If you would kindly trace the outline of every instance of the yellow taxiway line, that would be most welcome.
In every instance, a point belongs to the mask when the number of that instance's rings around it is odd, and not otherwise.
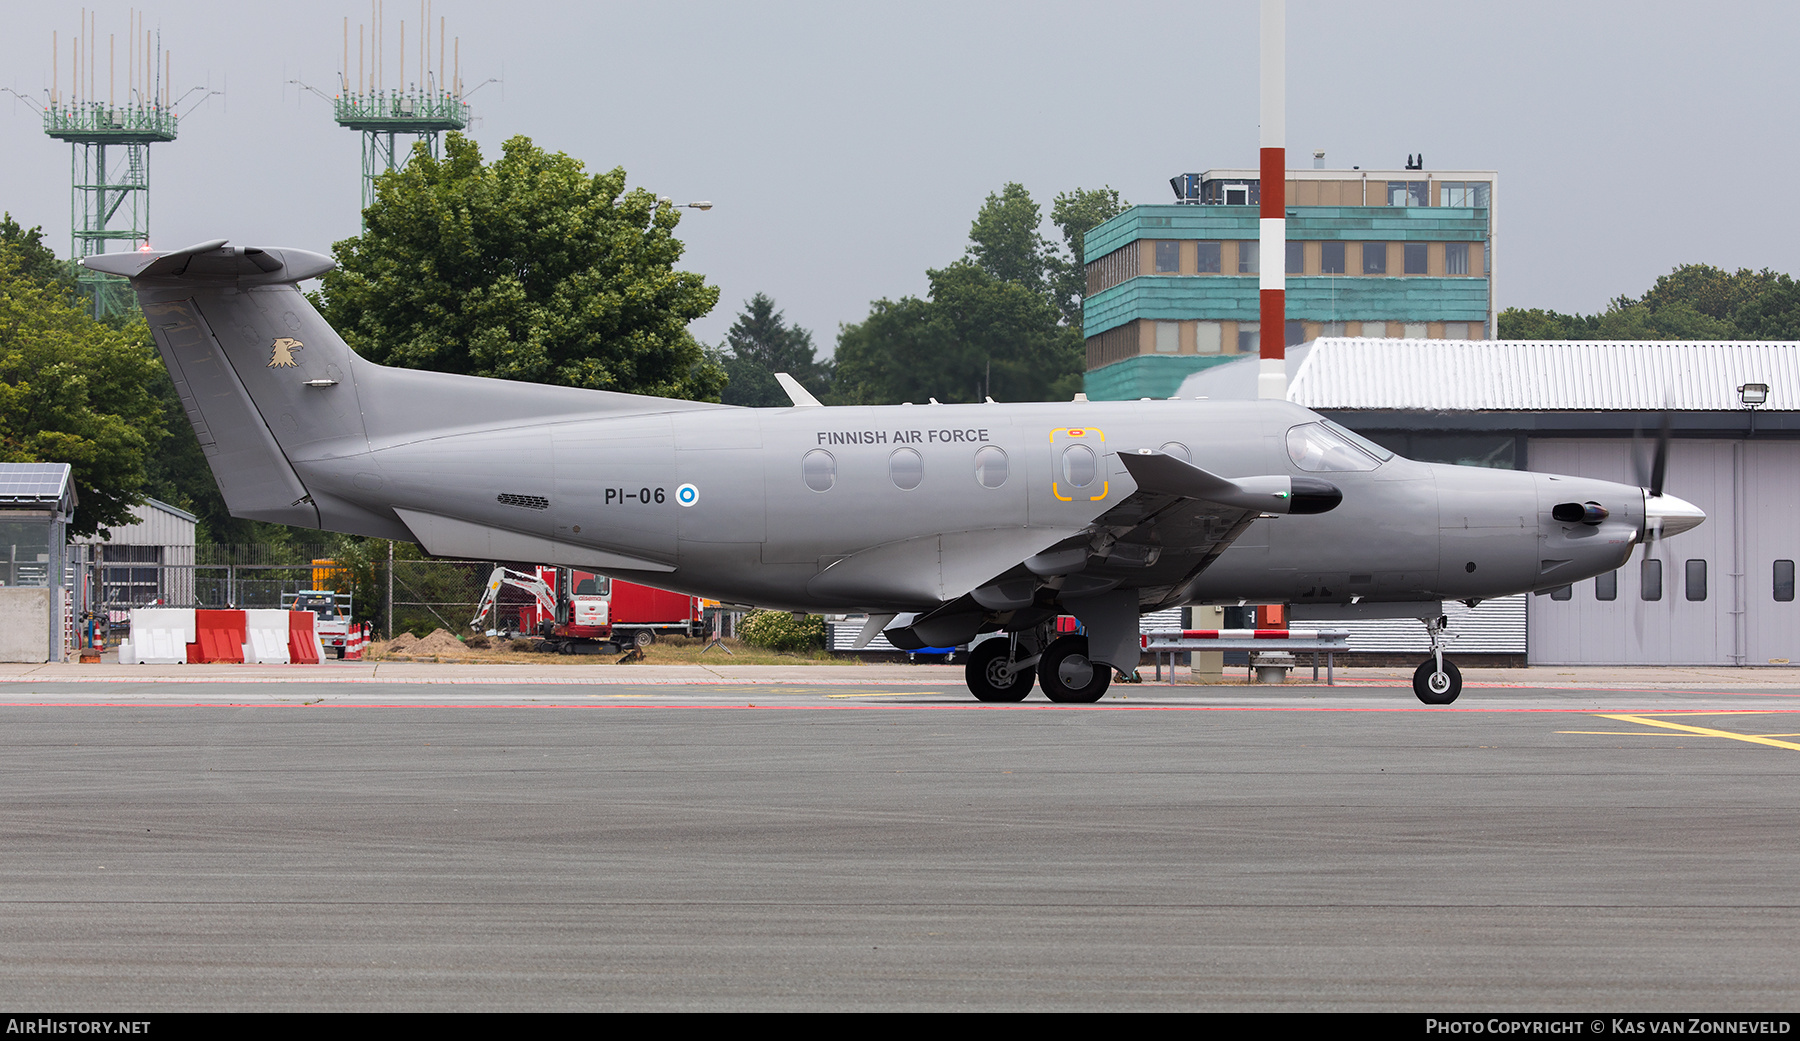
[[[1724,738],[1800,751],[1800,743],[1780,740],[1773,736],[1740,733],[1708,727],[1704,727],[1635,715],[1601,715],[1605,718],[1699,735]],[[1742,715],[1750,713],[1732,713],[1732,715]],[[1711,713],[1694,713],[1698,715],[1705,715]]]
[[[943,693],[939,691],[917,692],[896,692],[882,691],[884,692],[860,693],[850,693],[828,694],[824,696],[829,699],[911,696],[919,696],[936,693]]]

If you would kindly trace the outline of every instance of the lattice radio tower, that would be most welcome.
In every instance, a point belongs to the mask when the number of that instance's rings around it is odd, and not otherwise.
[[[384,0],[371,0],[371,23],[358,26],[354,79],[350,63],[349,22],[344,18],[343,60],[337,96],[332,99],[337,124],[362,134],[362,210],[373,204],[376,178],[403,165],[411,142],[398,142],[402,136],[425,142],[432,157],[439,156],[439,137],[443,132],[467,128],[471,118],[460,75],[460,39],[446,37],[445,20],[439,16],[434,50],[429,0],[420,1],[420,15],[409,46],[406,21],[400,20],[397,47],[386,47]],[[409,80],[409,50],[413,59],[410,69],[417,78]],[[390,54],[398,66],[390,71]]]
[[[66,79],[61,60],[62,48],[57,34],[53,33],[52,85],[42,118],[46,135],[71,143],[71,255],[76,260],[108,251],[109,243],[129,243],[133,249],[149,249],[149,192],[150,144],[175,141],[179,124],[171,95],[171,57],[162,47],[159,33],[144,28],[142,12],[132,12],[129,38],[122,56],[116,35],[99,38],[95,12],[84,9],[80,32],[70,40]],[[126,280],[81,268],[76,280],[97,318],[127,312],[132,305]],[[99,78],[101,46],[105,45],[106,77]]]

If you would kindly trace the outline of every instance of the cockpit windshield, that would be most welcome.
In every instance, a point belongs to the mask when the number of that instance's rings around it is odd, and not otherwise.
[[[1345,472],[1373,470],[1392,457],[1393,453],[1328,420],[1294,426],[1287,433],[1287,446],[1290,457],[1300,469],[1312,472]]]

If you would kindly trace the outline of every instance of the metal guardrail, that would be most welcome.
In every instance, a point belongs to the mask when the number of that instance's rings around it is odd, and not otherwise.
[[[456,95],[441,91],[379,91],[370,93],[341,95],[334,100],[335,118],[341,125],[358,130],[388,130],[403,133],[415,130],[461,129],[469,124],[470,106]]]
[[[120,106],[88,102],[50,106],[43,111],[44,131],[52,136],[73,136],[98,139],[105,138],[140,141],[172,141],[177,137],[179,118],[173,111],[157,106],[136,105]]]
[[[1320,652],[1326,655],[1327,685],[1334,685],[1334,651],[1348,649],[1349,630],[1312,630],[1256,629],[1216,630],[1149,631],[1140,635],[1140,648],[1154,656],[1157,680],[1162,678],[1163,655],[1168,655],[1171,677],[1174,672],[1174,656],[1179,653],[1214,651],[1309,651],[1313,652],[1313,680],[1318,680]]]

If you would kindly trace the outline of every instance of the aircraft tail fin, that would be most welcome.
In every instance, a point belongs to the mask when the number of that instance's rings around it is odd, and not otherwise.
[[[174,251],[107,254],[84,259],[84,267],[130,278],[158,348],[233,516],[317,528],[326,526],[318,503],[296,470],[291,456],[324,442],[347,441],[367,447],[352,387],[344,388],[353,354],[297,290],[296,283],[331,269],[329,258],[302,250],[242,248],[217,240]]]
[[[410,540],[410,530],[375,491],[379,476],[346,463],[386,447],[467,431],[579,418],[717,408],[725,406],[380,366],[357,356],[300,292],[296,283],[328,272],[334,263],[326,256],[299,249],[236,247],[217,239],[176,251],[105,254],[81,261],[91,269],[128,277],[233,516]]]

